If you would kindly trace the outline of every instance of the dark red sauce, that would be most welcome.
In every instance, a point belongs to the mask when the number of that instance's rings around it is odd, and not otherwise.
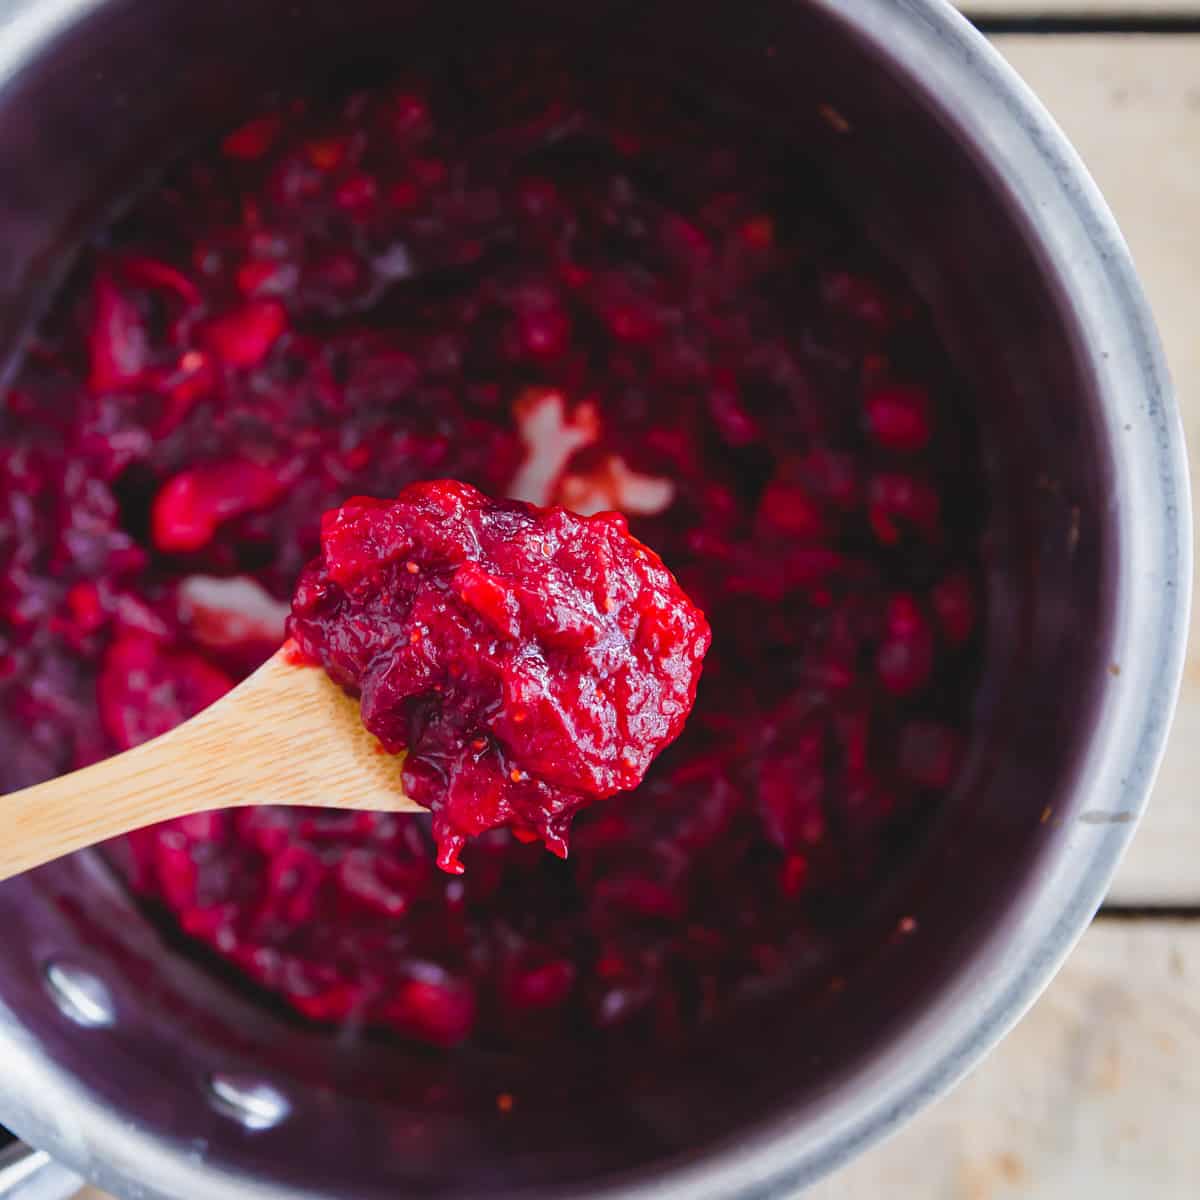
[[[445,480],[410,485],[392,502],[358,496],[323,517],[320,555],[301,575],[287,628],[302,659],[319,664],[344,688],[360,698],[363,723],[389,751],[407,750],[402,779],[408,795],[431,810],[440,867],[461,874],[460,852],[469,837],[507,825],[519,840],[540,839],[560,857],[567,858],[567,832],[573,815],[588,803],[638,786],[655,756],[677,737],[692,706],[711,631],[657,556],[630,536],[624,516],[611,512],[583,518],[562,508],[490,499],[469,485]]]
[[[635,789],[591,804],[574,821],[567,860],[492,828],[463,848],[464,876],[437,871],[429,817],[267,808],[190,817],[138,833],[108,849],[130,886],[192,939],[308,1019],[385,1028],[433,1046],[678,1037],[795,967],[832,913],[860,912],[953,785],[964,748],[977,661],[979,499],[972,429],[926,312],[800,163],[804,147],[771,148],[756,130],[651,84],[573,74],[553,54],[481,60],[328,103],[284,102],[183,161],[89,247],[2,399],[0,453],[0,784],[10,790],[133,745],[198,711],[270,654],[282,638],[287,599],[319,547],[320,515],[355,494],[391,496],[418,479],[461,478],[488,493],[590,513],[618,508],[710,620],[714,636],[691,719]]]

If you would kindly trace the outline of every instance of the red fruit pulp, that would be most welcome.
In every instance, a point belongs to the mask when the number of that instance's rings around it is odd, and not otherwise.
[[[436,870],[430,817],[279,808],[215,813],[141,831],[106,851],[133,889],[205,948],[310,1021],[381,1027],[434,1046],[673,1040],[822,956],[832,928],[861,912],[951,790],[968,736],[983,607],[977,570],[981,503],[972,425],[927,313],[801,162],[804,146],[772,147],[763,130],[642,80],[577,69],[559,51],[502,48],[330,102],[290,98],[182,161],[95,240],[35,338],[0,407],[0,784],[11,790],[130,746],[196,711],[265,659],[283,638],[287,599],[321,545],[320,515],[354,495],[394,496],[416,480],[460,478],[490,494],[593,513],[618,508],[711,621],[713,636],[691,719],[633,790],[591,803],[575,818],[565,861],[499,827],[462,849],[463,877]],[[481,628],[510,620],[509,597],[470,569],[458,579]],[[598,791],[632,777],[589,777]]]
[[[439,481],[409,485],[393,502],[357,497],[324,516],[320,555],[300,577],[287,626],[300,654],[361,699],[363,722],[390,751],[407,750],[402,779],[409,796],[432,810],[439,866],[460,874],[459,854],[469,837],[506,825],[519,837],[532,834],[565,859],[569,821],[585,804],[637,786],[655,756],[677,737],[692,706],[711,631],[657,556],[630,536],[624,516],[612,512],[589,517],[514,501],[493,501],[465,483]]]

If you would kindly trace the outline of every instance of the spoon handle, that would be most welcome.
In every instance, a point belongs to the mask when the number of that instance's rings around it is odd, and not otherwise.
[[[0,798],[0,880],[70,852],[165,819],[220,808],[267,804],[282,804],[408,812],[424,811],[403,792],[399,756],[389,755],[362,726],[356,700],[345,695],[320,668],[295,664],[286,645],[244,682],[201,713],[162,736],[90,766]]]

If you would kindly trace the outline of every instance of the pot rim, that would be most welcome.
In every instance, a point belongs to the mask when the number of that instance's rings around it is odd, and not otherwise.
[[[635,1177],[571,1195],[619,1195],[640,1200],[707,1200],[736,1195],[751,1200],[792,1194],[878,1140],[954,1084],[1015,1024],[1050,980],[1090,922],[1144,810],[1163,750],[1183,670],[1191,583],[1191,516],[1183,431],[1153,319],[1117,225],[1078,156],[1045,109],[994,48],[944,0],[807,0],[898,68],[991,170],[1073,312],[1081,355],[1092,374],[1104,437],[1113,465],[1114,522],[1119,547],[1111,651],[1122,672],[1106,682],[1089,742],[1078,766],[1067,826],[1011,908],[971,953],[932,1004],[874,1060],[829,1088],[818,1110],[792,1111],[737,1143],[683,1164],[660,1164],[653,1177]],[[106,1110],[32,1041],[11,1012],[0,1003],[0,1041],[6,1070],[0,1076],[0,1111],[15,1130],[66,1164],[113,1190],[203,1200],[320,1200],[315,1192],[272,1184],[201,1162]],[[0,85],[59,30],[85,17],[102,0],[11,0],[0,4]]]

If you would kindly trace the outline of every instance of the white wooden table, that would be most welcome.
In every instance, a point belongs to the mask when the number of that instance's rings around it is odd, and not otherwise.
[[[1200,1196],[1200,861],[1200,750],[1200,650],[1188,662],[1183,696],[1153,804],[1110,893],[1110,903],[1062,972],[1022,1024],[966,1082],[890,1140],[808,1193],[815,1200],[1192,1200]],[[1172,367],[1190,441],[1194,479],[1200,442],[1200,0],[983,0],[970,10],[985,23],[1008,29],[1024,21],[1052,32],[995,34],[994,42],[1054,113],[1091,169],[1123,228],[1155,309]],[[93,1190],[78,1200],[106,1200]]]

